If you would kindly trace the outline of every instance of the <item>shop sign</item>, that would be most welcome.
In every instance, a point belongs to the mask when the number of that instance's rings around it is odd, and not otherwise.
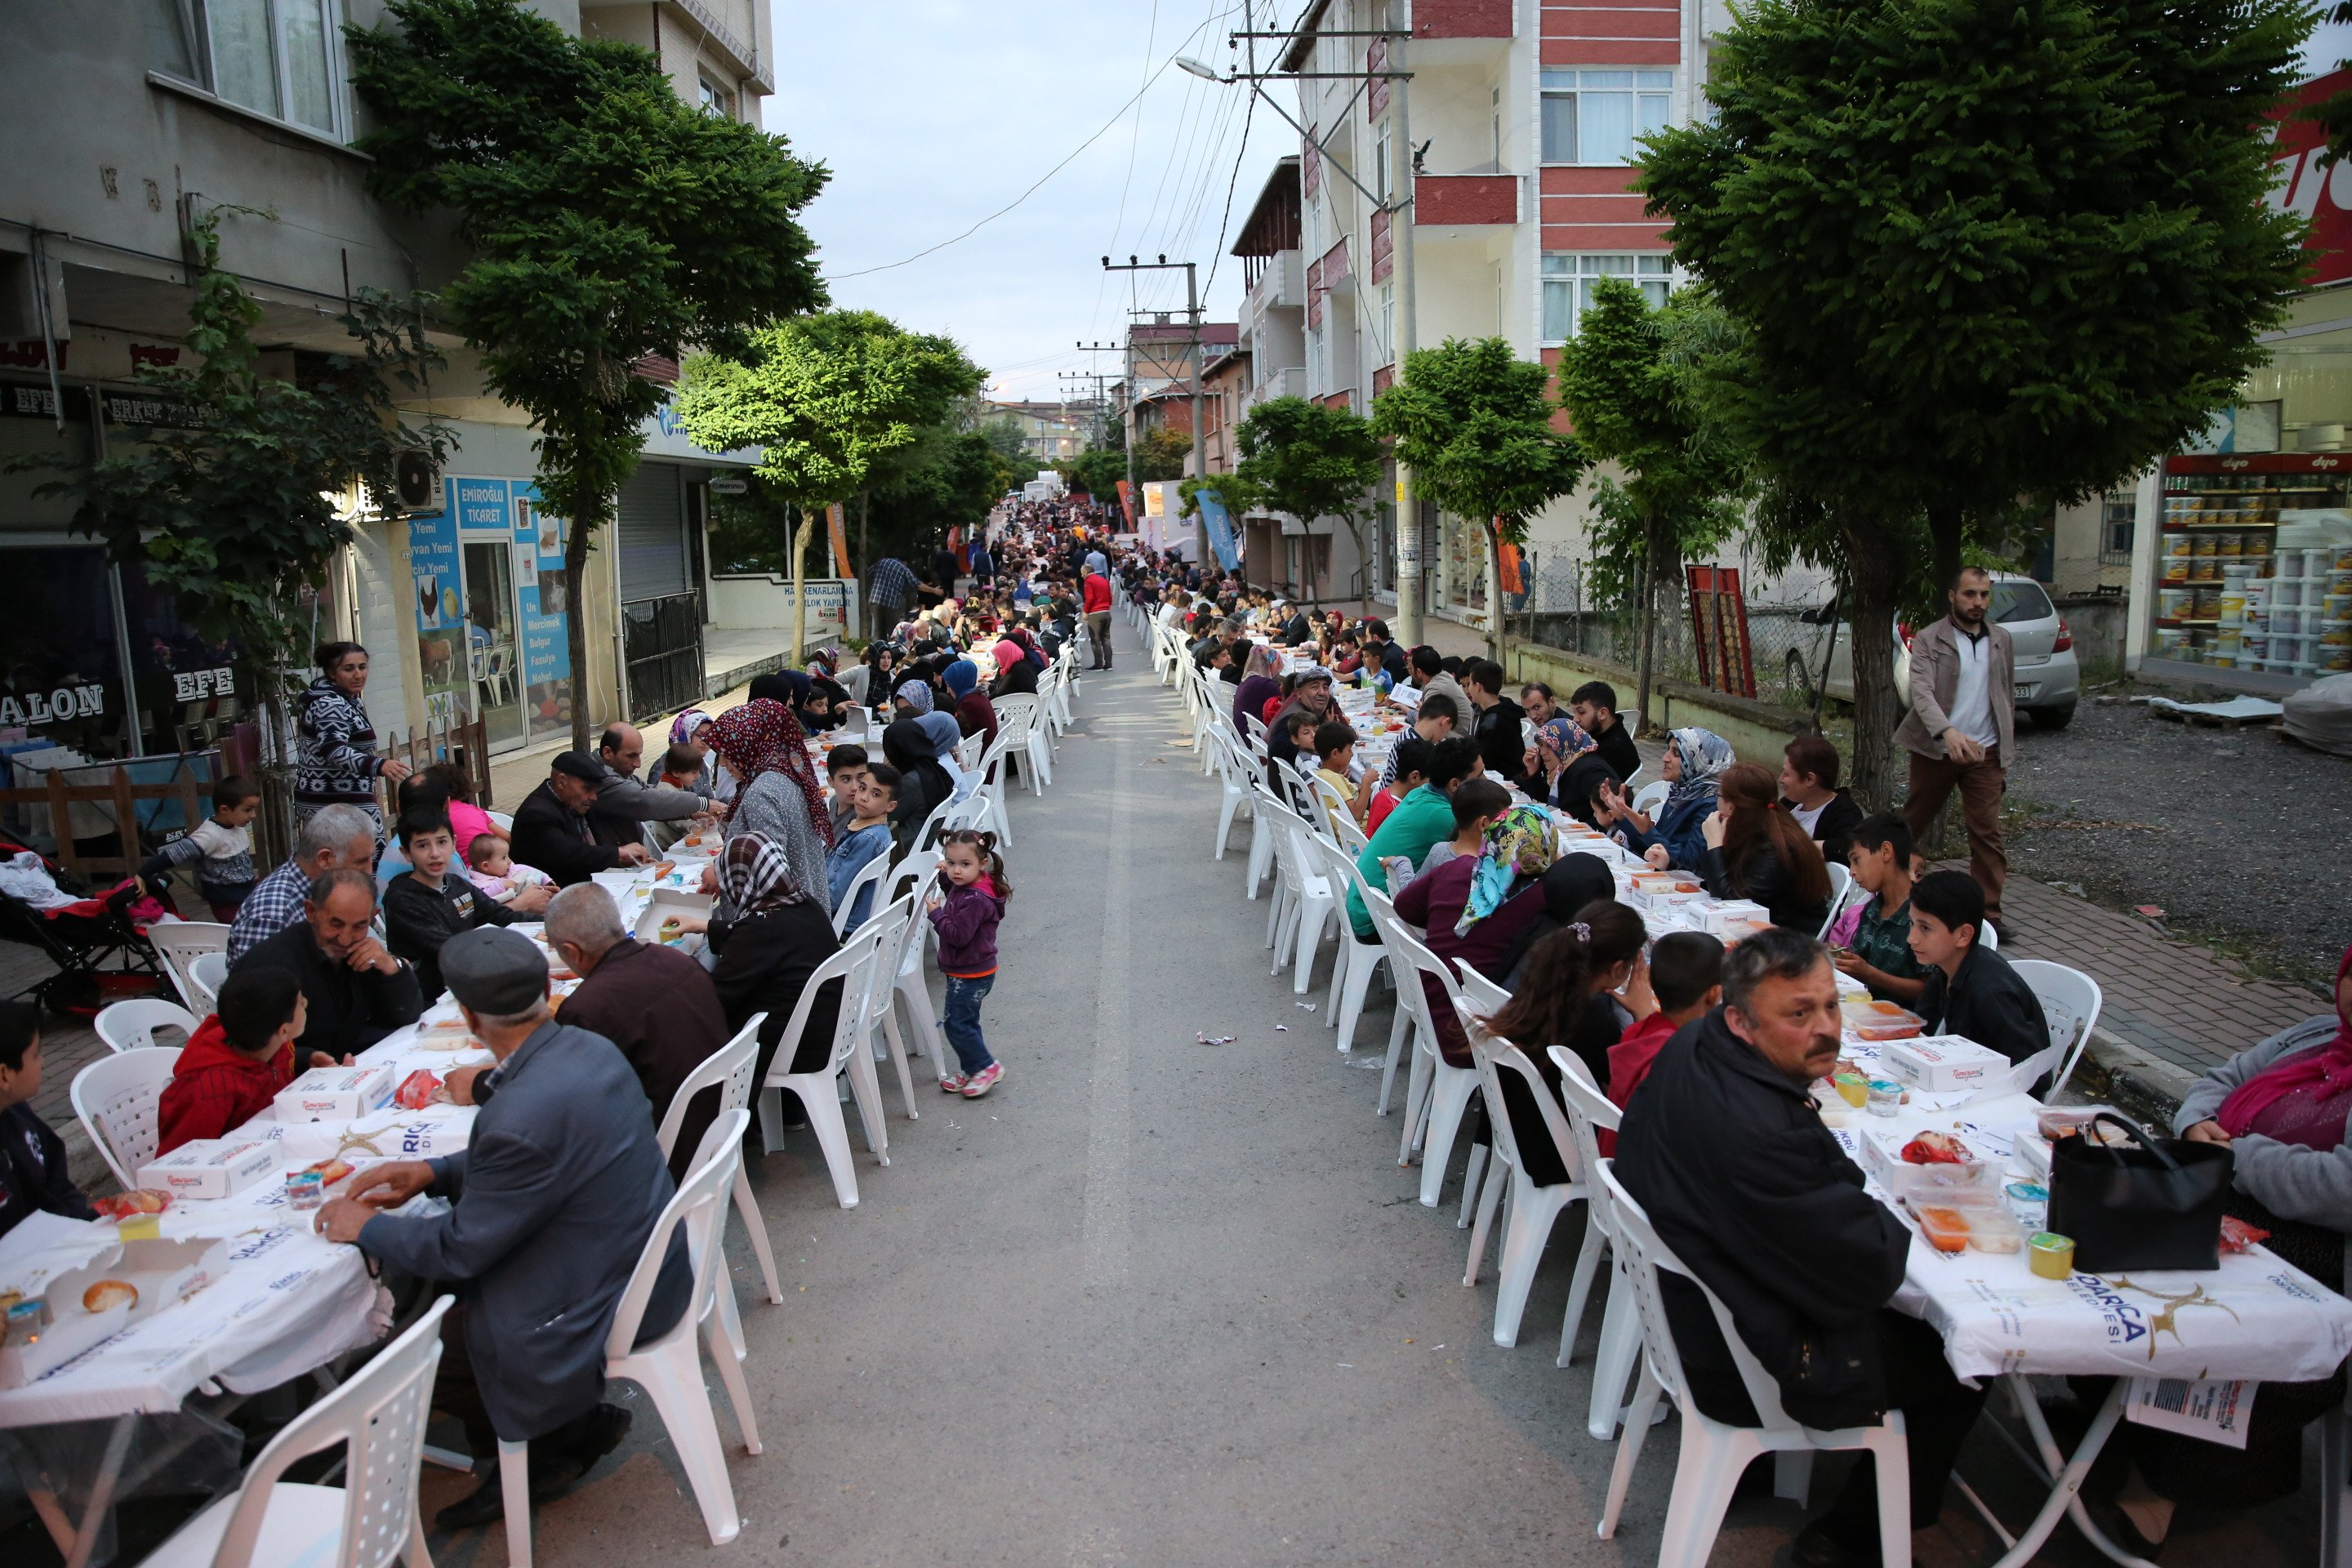
[[[183,702],[203,700],[217,696],[224,697],[234,695],[234,676],[232,668],[224,666],[213,668],[171,672],[175,700]]]
[[[2314,121],[2299,118],[2300,111],[2352,87],[2352,70],[2338,70],[2308,82],[2289,94],[2271,114],[2273,184],[2268,198],[2273,210],[2291,211],[2306,218],[2311,226],[2305,247],[2314,266],[2306,283],[2316,286],[2352,279],[2352,160],[2326,163],[2325,129]]]
[[[101,683],[59,687],[47,693],[37,691],[20,696],[13,691],[0,694],[0,727],[16,727],[101,715],[104,709],[105,688]]]

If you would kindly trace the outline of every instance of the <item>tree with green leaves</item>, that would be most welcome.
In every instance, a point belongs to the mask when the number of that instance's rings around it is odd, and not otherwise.
[[[1123,446],[1110,448],[1090,447],[1059,466],[1066,485],[1074,491],[1082,491],[1106,504],[1116,500],[1118,483],[1126,478],[1126,458]]]
[[[1693,308],[1683,295],[1655,308],[1632,282],[1604,277],[1578,321],[1576,336],[1563,345],[1557,373],[1561,402],[1590,459],[1614,464],[1621,476],[1598,479],[1593,507],[1601,523],[1591,533],[1596,587],[1626,589],[1638,608],[1639,637],[1636,711],[1651,713],[1659,597],[1680,583],[1684,561],[1723,542],[1738,525],[1744,456],[1727,443],[1672,345]]]
[[[1407,355],[1403,378],[1376,400],[1370,424],[1374,436],[1392,442],[1397,461],[1411,470],[1418,492],[1460,521],[1483,525],[1486,545],[1486,580],[1490,657],[1501,660],[1505,642],[1500,546],[1525,542],[1528,519],[1554,500],[1572,492],[1589,463],[1579,440],[1552,427],[1549,373],[1542,364],[1517,359],[1503,338],[1471,340],[1454,340]]]
[[[358,143],[373,159],[367,178],[376,195],[408,210],[452,209],[473,256],[442,292],[442,308],[476,351],[489,388],[532,417],[546,509],[565,519],[574,746],[586,750],[584,568],[587,549],[639,458],[644,422],[661,406],[664,390],[638,372],[647,358],[680,359],[690,346],[723,353],[742,348],[749,330],[821,306],[826,296],[798,216],[828,179],[824,167],[794,158],[783,138],[702,112],[679,100],[654,54],[621,41],[576,38],[514,0],[389,0],[387,29],[347,28],[354,85],[378,122]]]
[[[2047,504],[2120,483],[2204,426],[2264,353],[2256,338],[2277,321],[2304,269],[2300,220],[2271,209],[2262,115],[2291,81],[2306,19],[2299,0],[2178,4],[2130,0],[1758,0],[1720,39],[1706,90],[1715,116],[1651,136],[1638,184],[1672,226],[1675,258],[1707,284],[1738,328],[1738,357],[1709,380],[1721,406],[1765,469],[1845,551],[1856,637],[1856,792],[1874,805],[1892,798],[1894,706],[1887,626],[1922,528],[1937,579],[1958,568],[1969,530],[2030,497]]]
[[[1138,483],[1174,480],[1184,477],[1186,460],[1193,445],[1188,433],[1160,425],[1142,433],[1136,440],[1134,449],[1134,477]]]
[[[1374,488],[1381,477],[1382,452],[1368,421],[1351,410],[1294,395],[1261,402],[1251,410],[1235,430],[1239,460],[1234,474],[1211,476],[1205,483],[1218,489],[1236,515],[1252,507],[1294,516],[1309,525],[1318,518],[1337,517],[1349,531],[1360,563],[1368,563],[1361,527],[1373,512]],[[1360,608],[1369,607],[1369,580],[1359,573]]]
[[[1034,454],[1028,449],[1026,437],[1016,416],[1006,413],[988,419],[979,426],[979,431],[991,449],[1002,456],[1018,470],[1021,466],[1034,463]]]
[[[908,332],[875,311],[831,310],[756,330],[741,360],[704,353],[688,361],[676,404],[680,422],[697,443],[711,450],[764,447],[756,472],[764,485],[800,511],[790,555],[794,597],[793,647],[795,658],[805,644],[804,567],[807,541],[824,507],[848,500],[866,484],[877,462],[943,420],[955,402],[978,388],[983,374],[949,337]]]
[[[264,375],[252,333],[263,311],[219,262],[218,223],[227,208],[214,208],[189,226],[194,262],[189,326],[184,340],[193,365],[142,369],[138,379],[163,404],[185,414],[186,426],[160,426],[86,467],[73,458],[70,477],[44,483],[36,493],[77,498],[73,531],[103,539],[113,561],[139,570],[152,588],[172,595],[181,617],[205,640],[230,647],[240,690],[258,694],[284,735],[285,670],[302,662],[311,617],[296,608],[300,592],[324,588],[331,559],[360,517],[387,518],[397,511],[397,467],[412,454],[437,466],[447,442],[445,426],[405,423],[394,400],[422,395],[425,376],[442,363],[418,322],[424,300],[398,302],[362,289],[341,321],[354,339],[349,353],[319,356],[315,371],[292,381]],[[67,468],[47,454],[12,460],[10,468]]]

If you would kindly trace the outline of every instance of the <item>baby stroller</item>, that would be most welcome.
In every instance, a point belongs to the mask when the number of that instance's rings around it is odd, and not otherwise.
[[[132,917],[131,907],[144,897],[135,878],[103,894],[43,908],[5,888],[0,888],[0,939],[34,947],[57,966],[57,972],[16,991],[8,1000],[32,996],[51,1014],[91,1016],[112,1002],[137,996],[172,994],[155,952]],[[83,890],[53,861],[23,845],[0,837],[0,866],[31,854],[60,892],[70,895]]]

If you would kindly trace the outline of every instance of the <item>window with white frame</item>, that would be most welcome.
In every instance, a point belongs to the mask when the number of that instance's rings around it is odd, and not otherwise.
[[[1546,70],[1541,73],[1541,161],[1548,164],[1606,165],[1630,163],[1638,156],[1637,137],[1667,127],[1674,79],[1672,70]]]
[[[704,112],[716,118],[730,120],[734,119],[734,96],[706,77],[698,77],[699,105]]]
[[[224,100],[270,117],[329,135],[342,136],[349,131],[340,65],[341,0],[205,0],[193,11],[200,47],[189,52],[199,60],[205,86]]]
[[[1619,277],[1636,285],[1654,306],[1664,303],[1673,270],[1670,258],[1663,255],[1548,253],[1542,255],[1542,335],[1545,342],[1562,342],[1575,335],[1580,316],[1591,303],[1594,288],[1602,277]]]
[[[1381,289],[1381,338],[1379,351],[1385,363],[1393,363],[1395,356],[1395,335],[1394,289],[1392,283],[1384,283]]]
[[[1391,121],[1384,118],[1373,130],[1373,193],[1384,202],[1391,195]]]

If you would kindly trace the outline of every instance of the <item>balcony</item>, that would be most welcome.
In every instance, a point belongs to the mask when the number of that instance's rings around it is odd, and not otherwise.
[[[1473,229],[1496,226],[1509,226],[1521,222],[1521,176],[1510,174],[1422,175],[1414,180],[1415,226],[1420,232]],[[1442,232],[1432,237],[1449,237]]]
[[[1515,34],[1513,0],[1417,0],[1412,8],[1412,40],[1408,49],[1407,63],[1411,67],[1471,64],[1485,61],[1507,50]]]
[[[1244,412],[1262,403],[1279,397],[1305,395],[1307,387],[1306,372],[1304,366],[1293,366],[1276,371],[1249,389],[1243,397],[1242,405]]]
[[[1252,321],[1259,320],[1268,311],[1278,309],[1302,310],[1306,302],[1305,268],[1301,252],[1295,247],[1278,251],[1266,259],[1265,268],[1245,298],[1245,319]]]

